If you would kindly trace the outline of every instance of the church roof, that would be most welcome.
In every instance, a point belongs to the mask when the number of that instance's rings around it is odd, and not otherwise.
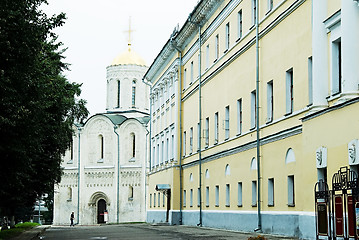
[[[123,123],[123,122],[127,120],[127,118],[125,116],[116,114],[117,115],[109,114],[100,114],[103,115],[110,119],[113,124],[115,125],[119,125]]]
[[[110,120],[114,125],[120,125],[127,120],[131,119],[135,119],[141,123],[141,124],[148,125],[146,124],[150,121],[150,117],[149,116],[139,117],[131,117],[129,118],[123,115],[119,114],[113,114],[99,113],[97,114],[92,116],[88,119],[87,120],[85,124],[91,119],[97,116],[104,116]]]
[[[144,59],[138,54],[129,47],[128,46],[128,50],[120,54],[112,61],[111,66],[118,65],[127,65],[131,64],[135,65],[146,66],[146,63]]]

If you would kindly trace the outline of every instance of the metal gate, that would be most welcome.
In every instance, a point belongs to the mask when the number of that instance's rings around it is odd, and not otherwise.
[[[315,184],[315,199],[316,221],[316,238],[319,239],[325,238],[330,239],[359,239],[359,200],[358,195],[359,191],[358,184],[358,178],[356,173],[345,166],[340,168],[337,173],[334,174],[332,178],[332,190],[329,190],[327,183],[321,180]]]

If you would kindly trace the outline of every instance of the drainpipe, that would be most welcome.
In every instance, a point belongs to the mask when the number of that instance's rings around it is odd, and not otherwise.
[[[201,147],[201,134],[202,128],[201,124],[202,118],[201,97],[201,43],[201,27],[202,27],[199,23],[191,21],[191,14],[189,17],[189,22],[197,26],[198,27],[199,55],[199,85],[198,89],[199,95],[199,128],[198,132],[199,136],[198,135],[199,140],[198,145],[199,167],[199,193],[200,191],[199,198],[200,207],[199,216],[199,221],[198,226],[202,226],[202,168]]]
[[[258,218],[258,225],[256,229],[254,230],[257,232],[262,232],[261,205],[261,185],[260,164],[260,140],[259,113],[259,23],[259,0],[256,0],[256,19],[255,23],[256,27],[256,103],[257,101],[256,108],[256,138],[257,160],[257,178],[258,186],[257,184],[258,193],[257,191],[258,198],[258,202],[257,206],[258,214],[257,212]]]
[[[146,132],[147,130],[146,137],[146,154],[147,152],[147,140],[149,139],[149,171],[153,170],[152,169],[151,162],[151,155],[152,157],[151,151],[152,147],[151,149],[152,144],[151,146],[152,139],[151,141],[152,122],[152,110],[151,97],[150,100],[150,130],[148,133],[147,129],[147,125],[146,128]],[[147,207],[146,203],[147,195],[147,177],[145,174],[145,213],[147,213]],[[150,97],[152,93],[152,88],[151,84],[149,84],[143,77],[142,81],[147,85],[150,87]],[[147,137],[149,133],[149,137],[148,139]],[[145,169],[147,172],[147,167]],[[147,160],[146,163],[144,164],[147,164]],[[146,218],[147,220],[147,215]]]
[[[178,105],[179,103],[179,135],[180,139],[179,158],[179,166],[180,174],[179,178],[180,188],[180,212],[179,225],[182,225],[183,195],[183,182],[182,177],[183,179],[182,158],[182,140],[183,142],[182,135],[182,104],[181,97],[182,85],[182,81],[181,77],[182,77],[181,73],[182,63],[182,52],[180,48],[173,42],[173,38],[175,34],[172,34],[171,39],[170,41],[172,46],[178,51],[179,55],[179,78],[178,82],[179,89],[177,94],[177,98],[179,98]]]
[[[201,92],[201,26],[199,25],[198,24],[199,43],[199,134],[199,144],[198,142],[199,148],[199,174],[199,184],[200,192],[199,196],[200,204],[200,209],[199,226],[202,226],[202,167],[201,148],[201,143],[202,137],[201,139],[202,128],[202,124],[201,126],[202,119]]]
[[[147,167],[146,168],[147,161],[147,157],[148,149],[147,151],[148,140],[148,136],[150,133],[147,129],[147,125],[144,125],[146,132],[146,141],[145,154],[146,152],[145,159],[146,159],[145,164],[145,171],[144,188],[144,193],[145,191],[144,197],[145,195],[144,199],[145,213],[146,215],[147,209],[147,204],[146,206],[147,196],[147,179],[146,175]],[[151,151],[150,154],[151,156]]]
[[[116,131],[116,129],[119,127],[116,125],[114,125],[114,132],[117,136],[118,153],[117,166],[118,164],[117,179],[117,223],[119,223],[119,184],[120,168],[120,146],[119,135]]]
[[[77,209],[77,224],[79,224],[80,220],[79,222],[80,213],[79,215],[80,207],[80,161],[80,137],[81,129],[81,125],[79,125],[77,126],[78,134],[78,185],[78,191],[77,196],[78,194]]]
[[[151,150],[151,141],[152,143],[151,139],[152,125],[152,110],[151,97],[150,99],[150,128],[149,135],[150,133],[149,138],[149,150],[150,154],[149,159],[149,167],[150,171],[152,170],[151,161],[152,163],[151,158],[152,157]],[[150,88],[150,97],[152,93],[152,85],[148,83],[145,79],[144,77],[142,80],[146,85],[148,85]]]

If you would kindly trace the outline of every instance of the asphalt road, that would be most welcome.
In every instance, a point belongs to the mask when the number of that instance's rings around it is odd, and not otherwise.
[[[74,240],[79,239],[86,240],[91,239],[96,240],[112,240],[119,239],[124,240],[149,239],[162,240],[160,239],[173,240],[201,239],[212,240],[246,240],[252,236],[257,236],[257,234],[251,233],[244,233],[229,231],[214,229],[184,226],[170,226],[141,224],[121,224],[119,225],[84,226],[67,227],[69,226],[52,226],[40,235],[39,239],[48,240],[64,240],[68,239]],[[265,236],[267,240],[288,239],[292,238],[283,238],[271,236]]]

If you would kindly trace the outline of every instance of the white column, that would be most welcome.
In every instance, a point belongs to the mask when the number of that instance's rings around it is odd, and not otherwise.
[[[327,102],[326,97],[328,93],[328,53],[327,34],[326,29],[323,22],[327,17],[327,0],[313,0],[312,3],[312,55],[313,63],[312,67],[313,79],[313,108],[318,110],[322,108],[327,106]]]
[[[342,88],[343,98],[348,98],[350,94],[354,97],[358,94],[359,74],[359,7],[357,2],[353,0],[341,0],[341,28],[342,34],[341,38],[342,60]]]

